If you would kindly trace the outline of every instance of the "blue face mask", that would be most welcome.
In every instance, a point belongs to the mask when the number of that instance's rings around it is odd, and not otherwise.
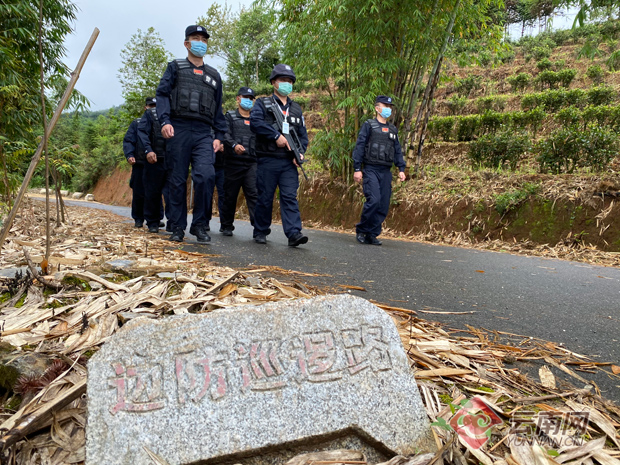
[[[286,96],[287,96],[291,93],[293,89],[293,85],[292,83],[284,82],[280,82],[279,84],[278,91],[281,95]]]
[[[384,107],[383,109],[382,107],[381,113],[380,113],[383,118],[387,119],[391,117],[392,112],[391,108],[388,108]]]
[[[198,57],[203,57],[206,55],[207,51],[207,44],[201,41],[191,41],[191,43],[190,52],[194,55]]]
[[[248,98],[241,98],[240,103],[241,108],[245,110],[250,110],[253,106],[253,100],[252,100]]]

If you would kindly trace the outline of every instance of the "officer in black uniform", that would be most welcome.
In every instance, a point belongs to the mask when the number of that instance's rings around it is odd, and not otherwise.
[[[187,180],[190,163],[192,167],[192,177],[195,193],[192,225],[189,232],[197,237],[198,242],[209,242],[211,238],[208,233],[208,206],[212,201],[213,186],[215,181],[214,167],[215,155],[220,149],[221,143],[227,130],[226,121],[222,112],[222,86],[220,74],[212,67],[204,63],[203,57],[206,53],[209,35],[204,27],[193,25],[186,28],[184,45],[188,51],[187,58],[175,60],[169,63],[157,89],[157,113],[162,126],[162,135],[166,140],[166,162],[171,169],[169,179],[172,231],[170,240],[182,243],[187,225]]]
[[[269,79],[274,88],[272,96],[258,99],[250,114],[250,128],[256,135],[257,177],[258,198],[255,211],[253,240],[260,244],[266,244],[266,237],[271,231],[273,203],[275,191],[279,186],[280,198],[280,210],[284,232],[288,240],[288,245],[292,247],[307,243],[308,239],[301,231],[302,225],[297,196],[299,184],[297,165],[294,156],[282,132],[296,131],[302,146],[300,152],[305,153],[308,143],[308,138],[301,107],[288,97],[292,90],[296,77],[291,67],[284,64],[278,64],[273,69]],[[276,122],[273,110],[282,112],[285,122],[285,128],[279,128]]]
[[[242,188],[250,216],[251,225],[254,225],[254,215],[256,203],[258,197],[256,176],[257,168],[255,145],[255,136],[250,127],[250,111],[253,107],[255,96],[253,89],[246,87],[240,87],[236,99],[238,106],[236,110],[229,111],[225,116],[227,121],[229,130],[224,139],[225,153],[225,171],[224,192],[225,202],[220,211],[221,231],[224,236],[232,236],[234,228],[233,224],[236,210],[239,192]]]
[[[168,176],[165,166],[165,140],[161,133],[161,127],[156,110],[156,99],[149,96],[146,100],[147,108],[138,126],[138,134],[143,147],[146,161],[144,165],[144,188],[145,192],[144,215],[149,233],[158,233],[161,225],[160,220],[162,216],[162,197]],[[169,198],[165,198],[166,217],[170,218],[170,209]]]
[[[143,179],[144,165],[144,156],[143,149],[138,134],[138,125],[141,118],[137,118],[132,121],[123,139],[123,148],[124,154],[128,162],[132,167],[129,186],[132,190],[132,204],[131,215],[135,222],[135,227],[142,228],[144,223],[144,202],[145,196]]]
[[[356,235],[357,241],[364,244],[381,245],[377,237],[381,232],[383,222],[387,216],[390,202],[392,177],[391,167],[394,163],[399,169],[399,178],[402,183],[406,180],[404,171],[406,166],[399,141],[397,128],[387,121],[391,116],[393,105],[392,98],[382,95],[376,97],[375,104],[376,118],[365,121],[360,130],[353,154],[354,168],[354,181],[363,183],[363,189],[366,200],[363,209],[360,222],[356,225]]]

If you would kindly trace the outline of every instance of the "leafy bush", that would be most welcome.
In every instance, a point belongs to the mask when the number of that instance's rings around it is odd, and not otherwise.
[[[609,105],[615,98],[615,93],[614,89],[608,86],[598,86],[592,88],[587,91],[587,100],[590,105]]]
[[[542,172],[550,171],[556,174],[564,172],[571,173],[578,167],[586,167],[601,171],[606,169],[611,160],[617,155],[619,146],[618,134],[609,129],[596,126],[583,130],[575,126],[570,126],[553,132],[548,138],[540,142],[536,147],[537,157]]]
[[[600,65],[592,65],[590,66],[589,66],[586,72],[586,76],[591,79],[594,83],[599,84],[602,82],[604,75],[604,71]]]
[[[530,128],[534,136],[535,137],[546,116],[545,112],[542,108],[538,107],[526,112],[525,111],[524,120],[525,124]]]
[[[558,60],[554,63],[554,67],[556,71],[562,70],[566,65],[566,61],[563,59],[559,60]]]
[[[543,71],[548,70],[552,68],[553,64],[548,58],[544,58],[543,60],[539,61],[536,65],[539,71]]]
[[[512,133],[507,130],[497,134],[490,134],[482,136],[478,139],[470,144],[468,155],[474,167],[500,168],[506,164],[510,167],[511,170],[515,170],[519,162],[524,155],[531,150],[531,144],[529,138],[525,135]]]
[[[587,101],[587,96],[586,92],[582,89],[573,89],[565,92],[565,104],[571,106],[569,105],[573,105],[578,107],[582,107],[586,105]]]
[[[478,61],[482,67],[486,67],[490,65],[492,61],[493,57],[491,53],[486,50],[482,50],[478,55]]]
[[[540,94],[540,99],[545,109],[552,112],[556,112],[565,105],[566,97],[566,92],[559,90],[552,90]]]
[[[561,69],[563,70],[557,72],[557,78],[562,87],[568,88],[574,79],[576,75],[576,70],[572,69]]]
[[[428,129],[431,138],[436,139],[440,138],[445,141],[450,141],[452,138],[453,130],[456,122],[456,118],[452,116],[435,118],[429,120]]]
[[[614,72],[620,69],[620,50],[617,50],[610,54],[610,55],[606,61],[606,64],[609,70],[609,71]]]
[[[444,103],[449,111],[454,115],[461,113],[468,101],[466,97],[461,97],[454,95]]]
[[[549,58],[551,56],[552,50],[549,46],[537,46],[532,49],[531,54],[525,57],[527,63],[532,57],[534,60],[539,61],[545,58]]]
[[[518,207],[531,196],[536,194],[540,188],[538,184],[526,182],[521,189],[512,190],[495,196],[495,210],[502,216],[509,212],[514,210]]]
[[[506,97],[502,96],[489,96],[487,97],[481,97],[476,100],[476,106],[479,113],[482,113],[489,110],[494,110],[501,111],[505,108],[506,104]]]
[[[511,76],[507,78],[507,81],[511,86],[514,92],[523,91],[529,86],[530,82],[532,76],[528,73],[523,72],[516,75]]]
[[[481,87],[482,77],[474,75],[471,75],[466,77],[455,81],[455,89],[459,96],[466,97],[470,95],[472,91],[480,89]]]
[[[540,98],[540,94],[538,94],[530,93],[523,96],[521,100],[521,108],[524,110],[529,110],[534,108],[540,105],[541,103]]]
[[[497,55],[497,59],[503,64],[508,64],[514,61],[516,54],[513,48],[511,46],[509,49],[505,50],[500,50]]]
[[[456,131],[457,131],[457,141],[461,142],[470,141],[474,139],[477,132],[480,126],[480,117],[477,115],[467,115],[459,118]]]
[[[480,116],[480,128],[487,134],[494,133],[501,127],[504,120],[502,113],[497,112],[489,110]]]
[[[561,125],[565,126],[569,126],[578,125],[581,121],[582,113],[578,108],[574,106],[570,106],[559,111],[555,117],[555,118]]]
[[[546,70],[541,72],[537,75],[536,80],[539,84],[541,89],[544,89],[545,86],[547,86],[551,89],[555,89],[559,82],[559,78],[558,73],[551,70]]]

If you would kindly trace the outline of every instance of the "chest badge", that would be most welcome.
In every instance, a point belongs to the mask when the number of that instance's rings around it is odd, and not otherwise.
[[[250,121],[248,120],[244,120],[244,124],[249,126],[250,125]]]
[[[389,128],[382,128],[382,132],[386,133],[389,132]]]
[[[193,73],[197,75],[203,75],[204,73],[202,69],[193,69]]]

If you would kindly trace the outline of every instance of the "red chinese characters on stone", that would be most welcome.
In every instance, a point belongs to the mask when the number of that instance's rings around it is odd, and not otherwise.
[[[340,370],[336,369],[337,355],[337,349],[334,336],[331,331],[323,331],[321,332],[307,333],[292,341],[292,347],[297,353],[297,361],[302,380],[306,379],[311,382],[321,382],[334,381],[342,378],[342,374]]]
[[[161,409],[165,407],[165,401],[162,388],[163,386],[163,371],[161,365],[149,365],[131,366],[125,367],[121,362],[112,364],[116,377],[110,380],[110,385],[116,389],[116,404],[109,410],[113,415],[120,411],[133,412],[147,412]]]
[[[190,400],[194,402],[198,402],[208,395],[214,400],[222,399],[227,393],[226,359],[226,352],[218,351],[212,348],[207,348],[204,356],[198,356],[194,353],[178,355],[175,361],[175,365],[179,403],[183,404]]]
[[[285,371],[280,360],[280,351],[281,343],[276,341],[260,341],[247,344],[245,343],[237,343],[235,349],[237,361],[241,371],[242,383],[242,389],[245,393],[249,390],[256,391],[264,391],[276,389],[280,389],[286,386],[286,382],[283,376]]]
[[[375,372],[390,370],[392,367],[388,345],[384,342],[382,328],[365,325],[361,328],[342,330],[341,335],[343,340],[349,373],[354,375],[369,367]]]

